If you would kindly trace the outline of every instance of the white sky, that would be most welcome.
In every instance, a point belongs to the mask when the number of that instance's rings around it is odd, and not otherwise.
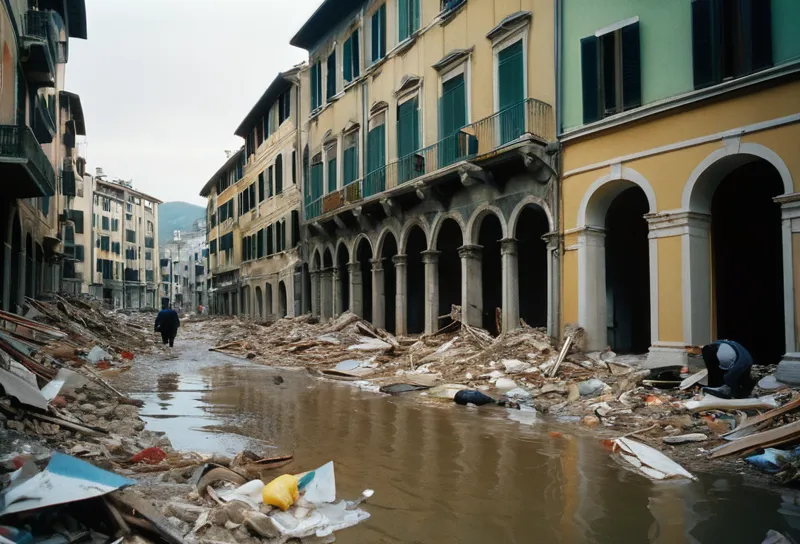
[[[198,192],[225,160],[225,149],[237,149],[244,142],[232,133],[277,74],[308,58],[305,51],[290,46],[288,42],[322,0],[86,0],[88,40],[70,39],[70,57],[66,69],[66,89],[80,94],[86,120],[87,134],[85,150],[92,174],[98,165],[110,176],[133,180],[135,188],[166,202],[178,200],[206,205]]]

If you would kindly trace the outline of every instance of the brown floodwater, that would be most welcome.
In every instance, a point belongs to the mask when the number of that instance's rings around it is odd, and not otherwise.
[[[769,489],[748,485],[742,476],[699,474],[696,482],[652,482],[617,466],[595,437],[582,436],[575,427],[541,419],[531,425],[509,419],[507,410],[496,408],[467,408],[448,403],[433,403],[413,395],[389,397],[359,390],[351,384],[315,380],[303,372],[268,368],[207,351],[203,343],[179,344],[175,358],[136,359],[134,368],[115,382],[146,402],[142,413],[149,429],[166,432],[176,449],[234,454],[245,448],[262,453],[293,453],[296,461],[284,470],[298,472],[334,460],[339,498],[356,498],[365,487],[376,491],[364,508],[373,516],[367,522],[337,534],[337,542],[365,544],[388,543],[548,543],[553,542],[760,543],[769,529],[785,532],[800,541],[800,493],[792,489]],[[551,436],[549,431],[561,431],[563,437]]]

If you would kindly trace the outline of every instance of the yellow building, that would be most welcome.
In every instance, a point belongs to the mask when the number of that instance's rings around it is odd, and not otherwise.
[[[611,347],[618,352],[648,353],[650,363],[683,363],[686,347],[725,337],[740,342],[752,352],[757,363],[772,363],[797,350],[800,283],[800,80],[800,3],[788,1],[723,3],[713,0],[682,2],[563,0],[559,4],[559,134],[563,144],[561,228],[563,232],[562,324],[574,322],[586,328],[590,350]]]
[[[555,144],[554,7],[550,0],[436,0],[324,1],[290,42],[309,51],[309,65],[301,74],[302,163],[304,199],[304,256],[303,309],[327,319],[349,309],[396,334],[433,332],[448,323],[439,316],[450,314],[453,304],[461,307],[463,321],[493,331],[518,327],[521,318],[531,325],[553,328],[558,321],[557,257],[557,148]]]

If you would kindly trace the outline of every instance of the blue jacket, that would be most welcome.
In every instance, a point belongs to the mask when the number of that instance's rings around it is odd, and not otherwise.
[[[155,322],[155,332],[176,333],[180,325],[179,317],[176,311],[168,308],[160,311],[157,316]]]

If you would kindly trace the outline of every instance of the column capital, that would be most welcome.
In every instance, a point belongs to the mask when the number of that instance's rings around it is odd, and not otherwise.
[[[501,240],[500,239],[501,249],[501,254],[504,255],[517,255],[517,244],[518,240],[514,238],[506,238]]]
[[[357,261],[358,262],[348,262],[347,264],[347,268],[350,273],[352,273],[359,272],[361,267],[361,263]]]
[[[648,237],[652,239],[656,238],[671,237],[685,235],[691,235],[707,237],[711,221],[711,215],[683,210],[675,210],[645,215],[649,231]]]
[[[465,259],[481,261],[482,255],[483,246],[479,245],[464,245],[458,248],[458,253],[461,259]]]
[[[561,239],[560,233],[556,231],[552,231],[542,235],[541,239],[545,241],[547,245],[547,250],[557,250],[559,247]]]
[[[422,262],[426,264],[437,264],[441,253],[441,251],[435,250],[427,250],[420,252],[422,257]]]
[[[320,275],[322,271],[318,270],[310,270],[309,273],[312,277],[316,277]]]
[[[372,268],[371,268],[373,272],[379,272],[383,271],[382,260],[383,262],[383,260],[379,258],[377,259],[371,259],[370,262],[372,264]]]
[[[401,267],[406,265],[407,263],[407,255],[405,254],[396,254],[398,255],[394,255],[391,259],[395,266],[397,267]]]

